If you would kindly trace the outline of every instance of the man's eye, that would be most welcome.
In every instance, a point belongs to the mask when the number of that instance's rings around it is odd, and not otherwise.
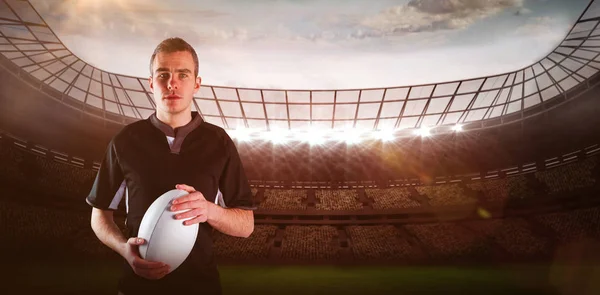
[[[159,74],[159,78],[163,79],[168,78],[168,74],[164,73],[163,74]]]
[[[183,73],[182,72],[179,76],[181,77],[179,78],[186,78],[189,76],[187,74]]]

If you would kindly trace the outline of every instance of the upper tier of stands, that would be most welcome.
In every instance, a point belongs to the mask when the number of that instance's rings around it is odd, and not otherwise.
[[[377,209],[399,209],[418,208],[422,206],[432,206],[437,207],[500,202],[507,202],[513,199],[531,199],[541,196],[551,196],[597,185],[600,172],[597,156],[593,155],[585,158],[541,171],[495,178],[436,184],[425,184],[399,187],[377,188],[372,187],[339,189],[271,188],[253,187],[252,192],[261,211],[279,210],[304,210],[308,209],[344,211],[360,210],[368,208]],[[0,168],[0,181],[13,185],[25,185],[29,188],[54,196],[55,200],[44,200],[74,204],[78,206],[85,206],[84,198],[88,194],[97,172],[91,168],[84,168],[74,164],[65,162],[59,158],[41,154],[8,141],[0,141],[0,159],[3,164]]]

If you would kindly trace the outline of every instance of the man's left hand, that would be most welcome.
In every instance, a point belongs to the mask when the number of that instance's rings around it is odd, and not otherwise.
[[[212,217],[211,213],[213,213],[216,205],[206,200],[201,192],[196,191],[193,187],[183,184],[178,184],[175,188],[187,191],[190,194],[174,199],[170,208],[171,211],[182,211],[187,209],[191,209],[187,212],[176,214],[175,219],[186,219],[191,218],[191,219],[184,221],[184,225],[190,225],[205,222]]]

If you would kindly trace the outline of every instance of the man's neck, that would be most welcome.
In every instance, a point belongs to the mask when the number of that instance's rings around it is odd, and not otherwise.
[[[183,111],[183,112],[175,114],[171,114],[162,112],[157,112],[156,115],[159,120],[164,123],[168,125],[174,129],[180,127],[184,126],[189,123],[192,119],[192,115],[190,111]]]

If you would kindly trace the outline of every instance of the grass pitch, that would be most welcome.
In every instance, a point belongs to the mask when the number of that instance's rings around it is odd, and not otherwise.
[[[600,294],[600,266],[538,265],[521,265],[466,267],[438,266],[417,267],[413,266],[274,266],[248,265],[224,265],[219,267],[224,295],[249,294],[283,294],[287,295],[326,294],[484,294]],[[5,265],[3,279],[8,290],[22,294],[38,293],[43,294],[116,294],[116,283],[120,270],[119,261],[96,261],[60,262],[56,261],[14,262]]]

